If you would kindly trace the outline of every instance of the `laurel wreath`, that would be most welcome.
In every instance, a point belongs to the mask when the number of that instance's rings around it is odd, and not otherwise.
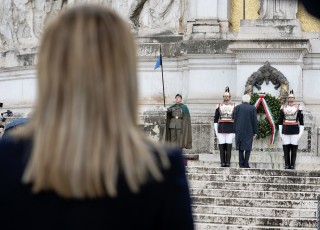
[[[278,131],[278,125],[280,113],[281,103],[281,101],[277,98],[268,93],[264,93],[265,95],[265,99],[270,109],[276,123],[276,128]],[[263,119],[258,120],[258,128],[259,128],[257,136],[258,139],[262,139],[266,137],[269,137],[272,133],[271,125],[266,117],[262,118]],[[249,104],[254,105],[259,98],[259,94],[262,94],[260,93],[253,93],[251,96],[251,100]],[[265,114],[262,104],[260,104],[257,110],[257,114],[260,118],[262,114]]]

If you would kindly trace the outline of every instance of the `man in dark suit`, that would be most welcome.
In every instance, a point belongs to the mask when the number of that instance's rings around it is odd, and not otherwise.
[[[235,132],[236,148],[239,152],[239,164],[240,168],[249,168],[249,161],[250,155],[252,148],[252,144],[253,140],[256,136],[258,131],[257,117],[256,108],[252,105],[249,104],[251,97],[247,94],[243,96],[243,103],[235,107],[234,126]]]

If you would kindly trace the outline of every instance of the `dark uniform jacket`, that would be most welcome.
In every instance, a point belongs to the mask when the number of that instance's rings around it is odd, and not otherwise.
[[[215,113],[214,119],[214,123],[218,123],[218,133],[223,133],[227,134],[230,133],[234,133],[234,104],[230,104],[228,105],[229,109],[228,114],[225,112],[221,111],[222,106],[226,106],[223,104],[221,106],[220,102],[217,106]]]
[[[1,185],[0,190],[0,230],[6,230],[11,229],[20,230],[24,229],[37,230],[103,230],[109,229],[116,230],[126,230],[130,229],[149,230],[153,229],[170,230],[194,230],[188,186],[181,151],[177,149],[168,149],[167,152],[171,166],[169,170],[163,170],[164,179],[161,183],[151,180],[141,187],[141,191],[135,194],[130,191],[123,176],[120,175],[118,185],[118,196],[115,198],[106,197],[87,199],[67,199],[62,197],[51,191],[42,192],[37,194],[32,193],[30,185],[22,184],[21,178],[30,155],[30,141],[22,140],[16,141],[12,139],[8,139],[0,141],[0,181]]]
[[[283,126],[282,130],[282,134],[287,135],[295,135],[299,134],[300,130],[300,125],[304,126],[304,117],[301,108],[299,104],[295,104],[291,106],[286,105],[282,106],[280,111],[279,124]]]
[[[252,150],[253,136],[253,135],[258,133],[258,129],[257,116],[256,108],[248,103],[243,103],[235,107],[234,123],[235,131],[236,148],[240,150],[245,150],[249,151]]]

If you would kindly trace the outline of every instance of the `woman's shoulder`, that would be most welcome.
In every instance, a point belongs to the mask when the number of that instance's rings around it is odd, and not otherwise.
[[[17,138],[10,135],[5,137],[0,140],[0,156],[6,154],[4,153],[14,152],[19,149],[24,149],[22,148],[30,145],[30,140],[27,138]]]
[[[31,144],[30,140],[26,139],[15,138],[11,136],[7,136],[7,137],[1,139],[0,142],[0,168],[2,168],[2,170],[10,170],[17,169],[16,167],[24,167],[26,161],[27,161],[29,154],[31,146]],[[15,168],[11,168],[14,166]]]
[[[181,149],[175,148],[166,148],[165,151],[168,157],[170,164],[169,168],[166,171],[168,172],[165,174],[169,175],[170,180],[174,180],[174,178],[181,178],[185,177],[185,164],[183,154]]]
[[[181,167],[184,167],[184,161],[183,157],[182,150],[178,148],[163,146],[160,147],[162,150],[159,151],[159,145],[157,149],[153,149],[152,151],[156,158],[158,163],[164,172],[172,172],[172,171],[181,169]]]
[[[167,147],[166,149],[165,147],[165,151],[171,163],[177,163],[182,162],[183,159],[182,150],[177,148],[171,148]]]

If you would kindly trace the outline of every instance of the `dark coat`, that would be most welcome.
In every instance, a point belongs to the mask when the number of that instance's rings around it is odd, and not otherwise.
[[[252,150],[253,135],[258,133],[258,128],[257,115],[256,108],[248,103],[243,103],[237,106],[236,105],[235,111],[234,124],[235,132],[236,148],[240,150],[248,150],[246,151]]]
[[[187,106],[181,103],[179,104],[181,107],[183,112],[182,129],[182,136],[180,142],[180,147],[182,148],[191,149],[192,147],[192,131],[191,122],[190,113]],[[170,121],[172,117],[171,113],[169,110],[166,115],[166,128],[165,133],[166,131],[165,137],[165,141],[170,142],[171,138],[169,128]],[[173,105],[168,108],[170,108],[176,105]]]
[[[69,199],[63,198],[51,191],[43,192],[36,194],[32,194],[30,186],[21,183],[21,178],[30,154],[30,141],[16,141],[8,138],[0,141],[0,229],[6,230],[8,229],[57,230],[98,230],[102,229],[123,230],[131,229],[148,230],[152,229],[173,230],[190,230],[194,229],[191,208],[188,186],[181,151],[176,149],[168,149],[167,152],[171,165],[170,170],[163,170],[164,179],[161,183],[151,180],[141,187],[140,193],[134,194],[129,190],[123,177],[120,176],[118,186],[118,196],[115,198],[106,197],[91,199]]]

